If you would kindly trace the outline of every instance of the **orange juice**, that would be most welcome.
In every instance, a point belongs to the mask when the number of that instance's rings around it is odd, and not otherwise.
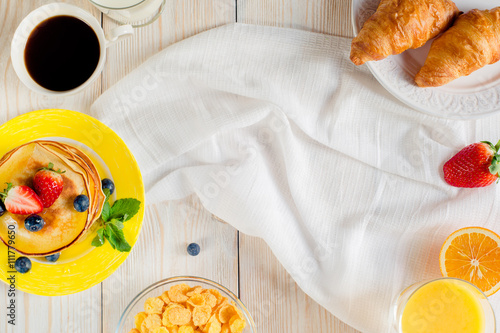
[[[485,315],[480,301],[483,297],[477,289],[464,281],[451,279],[443,279],[439,280],[435,280],[424,285],[418,289],[411,295],[404,308],[401,319],[401,332],[406,333],[428,333],[432,332],[461,333],[482,333],[485,329]]]

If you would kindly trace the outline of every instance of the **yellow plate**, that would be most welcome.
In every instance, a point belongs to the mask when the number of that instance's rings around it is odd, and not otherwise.
[[[137,241],[142,224],[144,212],[144,190],[141,173],[134,157],[120,137],[99,121],[87,115],[73,111],[52,109],[36,111],[14,118],[0,127],[0,157],[12,149],[24,143],[43,138],[59,138],[63,141],[70,142],[75,141],[87,147],[83,147],[94,161],[102,177],[112,176],[116,188],[114,200],[122,198],[135,198],[141,201],[141,209],[135,217],[125,223],[124,234],[131,247]],[[90,244],[96,233],[95,229],[83,240],[63,252],[56,263],[45,262],[44,258],[32,260],[32,268],[27,274],[20,274],[10,267],[8,257],[14,253],[0,241],[0,279],[10,285],[12,281],[7,281],[10,275],[15,277],[15,287],[20,290],[37,295],[52,296],[67,295],[85,290],[103,281],[122,264],[128,255],[112,249],[108,242],[102,247],[93,248]],[[20,256],[16,252],[14,257]]]

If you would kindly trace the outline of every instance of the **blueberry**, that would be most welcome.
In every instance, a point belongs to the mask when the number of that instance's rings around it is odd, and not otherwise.
[[[33,232],[38,232],[44,227],[45,223],[44,219],[38,215],[29,215],[25,220],[24,225],[27,230]]]
[[[51,262],[55,262],[59,259],[60,255],[60,253],[56,253],[45,257],[46,260]]]
[[[80,212],[84,212],[88,210],[90,203],[89,198],[85,195],[80,195],[76,197],[74,201],[74,207],[76,211]]]
[[[101,183],[102,183],[102,188],[103,190],[107,188],[110,192],[110,194],[113,194],[115,189],[115,185],[114,185],[113,181],[107,178],[106,178],[104,179],[103,179]]]
[[[18,272],[23,274],[26,273],[30,270],[32,266],[31,261],[29,258],[25,257],[19,257],[15,262],[15,268]]]
[[[192,256],[197,256],[200,252],[200,246],[196,243],[192,243],[188,245],[187,250],[188,254]]]
[[[2,200],[0,200],[0,216],[3,216],[6,211],[7,211],[4,204]]]

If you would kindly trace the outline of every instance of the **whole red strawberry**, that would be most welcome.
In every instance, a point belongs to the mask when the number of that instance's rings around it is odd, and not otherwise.
[[[35,175],[33,180],[34,188],[41,200],[43,207],[47,208],[51,206],[59,197],[63,190],[63,179],[62,174],[66,171],[56,170],[55,171],[53,163],[49,163],[48,167],[43,168],[38,171]]]
[[[28,215],[35,214],[39,213],[43,211],[43,206],[41,201],[37,195],[30,187],[26,186],[14,186],[10,183],[7,183],[7,189],[0,193],[0,195],[7,210],[9,212],[13,214],[24,215]]]
[[[497,154],[500,147],[500,140],[495,147],[492,143],[485,141],[472,144],[464,148],[444,164],[443,168],[445,181],[452,186],[468,188],[481,187],[487,186],[497,181],[500,168],[500,156]]]

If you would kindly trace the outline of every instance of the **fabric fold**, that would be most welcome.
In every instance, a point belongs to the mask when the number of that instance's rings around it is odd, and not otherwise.
[[[170,46],[151,58],[102,95],[91,108],[91,113],[118,133],[133,152],[142,170],[149,203],[180,199],[195,192],[209,211],[245,233],[263,238],[283,265],[303,290],[337,317],[363,332],[391,332],[392,305],[399,292],[412,283],[440,276],[438,258],[440,246],[449,234],[460,227],[478,225],[495,230],[499,212],[496,205],[496,187],[468,190],[452,188],[442,179],[442,165],[461,147],[480,140],[496,141],[500,136],[497,117],[474,121],[448,120],[419,113],[389,95],[365,68],[357,68],[349,62],[350,39],[296,30],[238,24],[232,24],[205,32]],[[499,297],[493,296],[490,301],[499,310]]]

